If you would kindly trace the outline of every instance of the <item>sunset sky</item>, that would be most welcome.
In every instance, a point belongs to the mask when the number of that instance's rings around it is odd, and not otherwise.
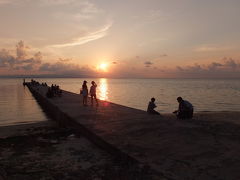
[[[187,78],[240,78],[240,0],[124,0],[120,1],[108,0],[0,0],[0,75],[56,75],[74,77],[80,77],[84,76],[97,77],[176,78],[180,77]]]

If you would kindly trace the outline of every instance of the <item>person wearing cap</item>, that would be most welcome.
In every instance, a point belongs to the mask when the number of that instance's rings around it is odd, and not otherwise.
[[[88,81],[84,80],[82,87],[83,102],[83,105],[86,106],[87,106],[88,91],[87,83],[87,82]]]
[[[91,104],[93,107],[93,98],[94,98],[96,102],[96,106],[98,106],[98,101],[96,96],[96,92],[97,84],[93,81],[91,82],[92,86],[90,88]]]
[[[157,106],[155,104],[155,98],[151,98],[151,101],[149,102],[147,110],[148,114],[151,114],[160,115],[160,113],[154,110]]]
[[[179,106],[178,110],[177,110],[172,113],[175,113],[177,117],[177,118],[182,119],[191,119],[193,116],[193,106],[189,101],[185,100],[182,99],[182,97],[178,97],[177,100],[179,104]]]

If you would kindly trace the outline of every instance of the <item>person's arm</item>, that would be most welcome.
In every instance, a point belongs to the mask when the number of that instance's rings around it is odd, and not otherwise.
[[[155,106],[155,104],[151,102],[149,102],[148,109],[149,112],[152,112],[154,110]]]
[[[157,107],[155,103],[153,103],[153,109]]]
[[[180,113],[181,106],[179,102],[178,110],[173,111],[174,114],[178,113],[179,111]]]

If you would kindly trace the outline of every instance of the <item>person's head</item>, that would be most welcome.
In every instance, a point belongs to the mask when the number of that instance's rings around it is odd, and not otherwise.
[[[84,80],[83,84],[87,84],[87,82],[88,81]]]
[[[152,100],[150,101],[155,102],[155,98],[154,97],[150,99]]]
[[[95,85],[95,82],[93,81],[90,83],[93,85]]]
[[[183,101],[182,97],[178,97],[177,100],[179,103]]]

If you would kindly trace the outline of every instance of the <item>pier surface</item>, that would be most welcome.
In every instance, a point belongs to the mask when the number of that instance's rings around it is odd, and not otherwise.
[[[34,86],[27,84],[29,88],[44,110],[52,116],[57,121],[65,125],[77,125],[83,131],[86,137],[103,147],[109,148],[109,151],[118,151],[145,165],[149,166],[156,174],[157,179],[230,179],[240,179],[240,159],[239,155],[240,147],[240,112],[208,112],[195,114],[193,120],[178,120],[171,114],[162,114],[162,116],[149,115],[144,111],[104,101],[100,101],[98,107],[94,106],[83,106],[81,95],[63,91],[62,97],[46,98],[47,87],[43,86]]]

